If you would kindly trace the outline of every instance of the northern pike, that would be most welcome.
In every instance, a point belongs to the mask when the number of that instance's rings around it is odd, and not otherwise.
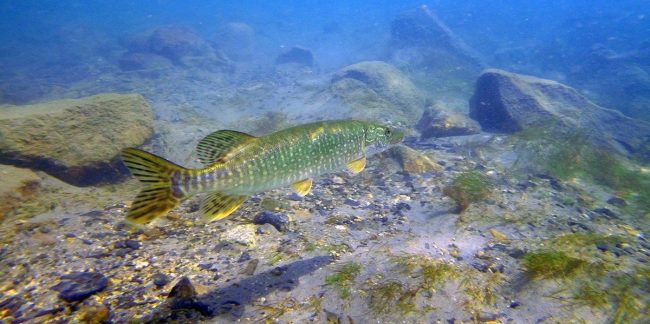
[[[339,120],[310,123],[289,128],[264,136],[258,137],[232,130],[220,130],[210,134],[198,142],[196,150],[199,161],[206,167],[199,169],[190,169],[182,167],[155,155],[135,148],[127,148],[122,151],[122,160],[134,176],[145,185],[135,199],[126,216],[128,221],[139,224],[146,223],[166,214],[184,200],[195,194],[207,193],[199,209],[206,220],[215,220],[225,218],[233,212],[251,195],[290,185],[297,194],[304,196],[311,191],[313,177],[346,168],[353,173],[361,172],[365,168],[367,155],[381,151],[390,144],[398,143],[403,137],[403,133],[382,125],[357,120]]]

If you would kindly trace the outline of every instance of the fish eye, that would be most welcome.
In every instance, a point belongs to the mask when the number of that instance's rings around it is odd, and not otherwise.
[[[391,129],[387,128],[385,130],[385,134],[386,136],[390,136],[391,134]]]

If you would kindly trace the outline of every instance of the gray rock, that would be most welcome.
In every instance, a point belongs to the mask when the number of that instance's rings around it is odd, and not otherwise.
[[[413,10],[407,11],[399,15],[391,24],[389,49],[391,54],[391,61],[398,66],[408,66],[413,75],[427,85],[428,90],[437,95],[443,95],[450,92],[461,94],[471,94],[471,80],[475,79],[483,68],[482,58],[458,36],[438,17],[427,6],[421,6]]]
[[[330,89],[331,93],[342,101],[351,111],[351,117],[370,120],[401,122],[409,125],[414,124],[421,114],[424,103],[424,99],[421,93],[415,86],[404,74],[394,67],[384,62],[378,61],[367,61],[348,66],[337,72],[332,79]]]
[[[475,92],[470,101],[470,116],[479,122],[483,130],[493,132],[513,133],[529,128],[543,128],[557,133],[581,131],[595,144],[615,150],[622,154],[631,155],[650,161],[650,123],[645,122],[627,117],[619,112],[598,106],[581,95],[574,89],[554,81],[516,74],[494,69],[488,69],[481,75],[476,84]]]
[[[198,294],[195,287],[192,284],[189,278],[184,275],[174,286],[168,294],[168,298],[191,299],[195,298]]]
[[[276,229],[281,232],[285,232],[288,228],[289,222],[289,218],[284,214],[265,211],[256,215],[254,219],[254,223],[259,225],[268,224],[272,225]]]
[[[415,127],[421,132],[421,137],[425,139],[433,137],[443,137],[469,135],[480,133],[480,127],[475,121],[464,115],[441,106],[432,104],[426,107],[422,116]]]
[[[478,53],[472,49],[459,37],[432,11],[426,6],[419,6],[418,8],[404,12],[397,17],[391,24],[390,34],[391,38],[390,41],[391,47],[399,49],[413,47],[432,48],[443,49],[458,56],[463,56],[467,59],[476,63],[480,62]]]
[[[612,197],[607,200],[608,205],[609,204],[620,208],[626,207],[627,206],[627,202],[623,199],[619,197]]]
[[[0,163],[9,164],[41,170],[71,184],[81,186],[121,180],[127,171],[119,159],[120,149],[141,145],[153,135],[153,111],[142,96],[137,94],[101,94],[76,100],[58,100],[40,104],[10,107],[4,108],[0,118]]]
[[[237,243],[249,247],[253,247],[257,244],[256,227],[254,224],[247,224],[245,225],[238,225],[228,229],[221,234],[221,240],[223,243],[232,244]]]
[[[153,282],[156,287],[161,288],[168,284],[169,282],[169,278],[166,274],[159,272],[158,272],[152,276]]]
[[[195,33],[192,29],[181,26],[163,26],[153,31],[149,38],[149,50],[156,54],[166,57],[176,63],[180,62],[181,58],[188,56],[207,56],[212,50],[208,43]]]
[[[92,295],[105,289],[108,283],[108,279],[103,274],[95,272],[75,272],[62,276],[59,284],[58,284],[51,288],[59,293],[59,297],[64,300],[69,302],[80,301]]]
[[[245,61],[250,59],[253,54],[255,46],[255,32],[253,28],[247,24],[240,22],[232,22],[224,25],[217,31],[215,39],[216,47],[220,50],[230,59],[237,61]]]

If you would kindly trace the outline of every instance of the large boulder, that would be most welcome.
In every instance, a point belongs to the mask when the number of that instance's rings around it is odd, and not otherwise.
[[[479,122],[483,130],[493,132],[513,133],[529,128],[543,128],[558,132],[579,131],[597,144],[614,149],[627,155],[633,155],[650,161],[650,123],[630,118],[617,111],[604,108],[593,103],[572,88],[554,81],[516,74],[494,69],[488,69],[477,79],[475,92],[470,101],[470,116]]]
[[[119,159],[119,153],[123,148],[141,145],[152,136],[153,113],[151,108],[140,94],[102,94],[75,100],[62,100],[30,105],[4,107],[0,116],[0,163],[10,164],[44,171],[70,184],[82,186],[95,184],[101,182],[114,182],[121,179],[126,172]]]
[[[471,83],[479,74],[483,67],[483,61],[477,53],[471,48],[426,6],[421,6],[416,9],[404,12],[394,19],[391,25],[389,48],[392,62],[398,66],[408,66],[417,80],[428,86],[433,94],[450,93],[448,92],[471,94]]]
[[[420,92],[411,81],[396,68],[384,62],[378,61],[367,61],[348,66],[337,72],[333,77],[331,83],[331,92],[352,110],[352,117],[372,120],[401,122],[411,126],[421,114],[424,103],[424,99]]]

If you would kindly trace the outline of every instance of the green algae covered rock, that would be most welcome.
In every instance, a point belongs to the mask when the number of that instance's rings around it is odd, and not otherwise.
[[[28,169],[18,168],[7,165],[0,165],[0,189],[0,222],[5,219],[15,211],[13,210],[23,202],[31,198],[37,194],[40,189],[41,178],[32,171]]]
[[[650,161],[650,123],[630,118],[617,111],[601,107],[593,103],[583,96],[575,89],[554,81],[487,68],[477,80],[475,92],[470,101],[470,116],[478,121],[484,131],[502,133],[516,133],[533,129],[544,129],[564,137],[579,130],[588,141],[603,149],[613,150],[625,156],[634,157],[645,162]]]
[[[76,100],[61,100],[31,105],[3,107],[0,111],[0,162],[43,171],[73,185],[84,186],[104,182],[114,182],[121,179],[126,171],[119,160],[119,153],[122,148],[141,145],[153,135],[153,113],[151,108],[140,94],[101,94]]]
[[[331,92],[352,110],[352,117],[356,118],[386,121],[402,122],[410,125],[414,124],[421,115],[424,104],[423,96],[413,83],[398,69],[382,61],[366,61],[347,66],[336,73],[333,77],[331,83]]]

